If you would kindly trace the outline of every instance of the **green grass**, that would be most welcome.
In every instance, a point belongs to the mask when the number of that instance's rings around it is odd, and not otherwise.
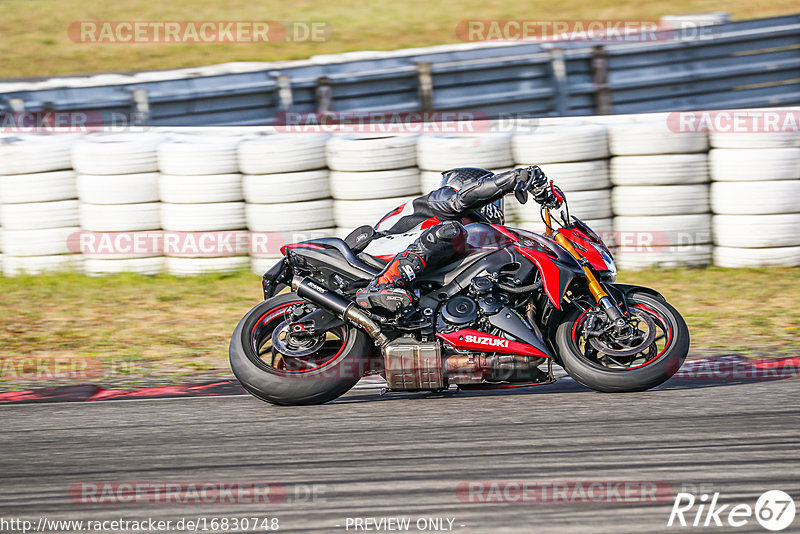
[[[129,383],[136,380],[159,378],[166,380],[189,375],[219,375],[228,372],[227,349],[230,334],[241,316],[261,299],[260,277],[249,273],[239,273],[231,276],[213,275],[189,278],[177,278],[165,275],[154,277],[127,275],[93,278],[73,274],[32,277],[0,278],[0,361],[21,357],[96,362],[116,379]],[[691,332],[693,353],[797,354],[800,348],[800,269],[711,270],[671,270],[622,273],[618,281],[649,286],[660,291],[684,315]]]
[[[248,0],[175,0],[161,3],[150,0],[119,0],[112,2],[87,2],[80,0],[5,0],[0,3],[0,77],[22,77],[64,74],[187,67],[233,61],[264,61],[305,58],[314,55],[359,50],[385,50],[459,42],[454,31],[457,23],[464,20],[517,19],[542,21],[603,19],[620,20],[655,20],[666,14],[728,11],[737,19],[765,17],[798,12],[797,4],[792,0],[775,0],[765,3],[755,3],[748,0],[679,0],[672,2],[649,0],[565,0],[561,2],[497,0],[493,2],[477,0],[406,1],[320,0],[267,0],[259,2]],[[321,21],[332,25],[333,37],[324,42],[253,44],[90,44],[71,41],[66,31],[70,24],[77,21]]]

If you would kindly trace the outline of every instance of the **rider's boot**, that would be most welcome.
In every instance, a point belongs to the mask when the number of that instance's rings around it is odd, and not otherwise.
[[[397,311],[414,304],[414,295],[408,288],[410,282],[416,278],[417,274],[423,271],[425,265],[420,255],[409,251],[405,251],[396,255],[386,266],[370,283],[366,288],[359,291],[356,295],[356,301],[359,306],[366,308],[381,308],[391,311]]]

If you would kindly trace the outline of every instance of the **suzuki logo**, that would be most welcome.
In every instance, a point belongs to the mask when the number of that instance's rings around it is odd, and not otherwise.
[[[469,343],[474,343],[482,345],[497,347],[502,347],[506,348],[509,347],[509,341],[505,339],[493,337],[476,336],[472,335],[466,335],[464,339]]]

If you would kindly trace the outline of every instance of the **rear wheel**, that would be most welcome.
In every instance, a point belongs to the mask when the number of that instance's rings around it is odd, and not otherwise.
[[[296,321],[295,317],[309,313],[316,308],[293,293],[287,293],[265,300],[248,312],[238,324],[231,339],[229,353],[232,370],[244,388],[253,395],[265,401],[280,405],[320,404],[335,399],[353,387],[368,370],[374,347],[365,333],[350,325],[339,326],[325,332],[308,334],[302,331],[291,332],[289,324]]]
[[[643,292],[633,292],[627,296],[636,330],[631,342],[598,338],[585,339],[583,327],[588,315],[578,308],[564,318],[556,333],[556,340],[565,370],[578,382],[592,389],[603,392],[623,392],[644,391],[665,382],[680,368],[688,353],[690,341],[688,329],[681,315],[669,303]]]

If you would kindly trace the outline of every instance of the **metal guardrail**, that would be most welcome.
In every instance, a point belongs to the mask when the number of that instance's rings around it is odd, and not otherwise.
[[[31,89],[0,93],[0,110],[61,111],[93,110],[105,126],[122,117],[133,117],[135,122],[161,126],[270,125],[281,110],[308,112],[324,110],[349,111],[477,110],[494,117],[507,113],[523,113],[541,117],[786,105],[800,103],[800,14],[720,24],[713,26],[711,39],[668,39],[646,43],[592,44],[586,42],[528,43],[503,46],[477,46],[464,50],[437,51],[405,56],[388,54],[374,59],[322,62],[296,62],[278,70],[268,68],[258,71],[100,86]]]

